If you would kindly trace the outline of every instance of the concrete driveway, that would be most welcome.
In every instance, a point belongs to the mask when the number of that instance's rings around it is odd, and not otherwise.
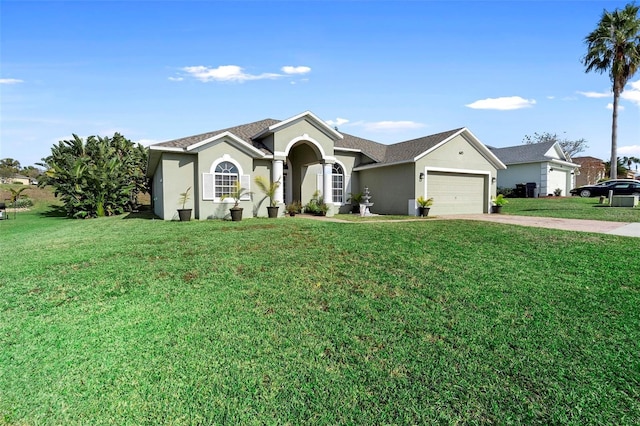
[[[543,217],[521,216],[497,214],[477,214],[473,215],[461,215],[439,216],[440,219],[474,220],[525,226],[565,230],[608,234],[640,238],[640,223],[613,222],[592,220],[549,218]]]

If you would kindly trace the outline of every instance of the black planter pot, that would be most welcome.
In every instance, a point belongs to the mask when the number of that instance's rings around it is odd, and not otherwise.
[[[243,208],[237,207],[235,207],[230,209],[231,216],[231,220],[234,221],[241,221],[242,219]]]
[[[278,214],[279,206],[269,206],[267,207],[268,213],[268,217],[271,218],[277,218],[278,216]]]
[[[354,204],[356,205],[352,205],[352,213],[355,214],[360,214],[360,205],[358,204]]]
[[[427,217],[429,213],[430,207],[418,207],[418,215],[421,217]]]
[[[493,213],[501,214],[502,206],[494,205],[495,206],[491,206],[492,212]]]
[[[192,212],[192,209],[178,209],[179,219],[181,221],[190,221]]]

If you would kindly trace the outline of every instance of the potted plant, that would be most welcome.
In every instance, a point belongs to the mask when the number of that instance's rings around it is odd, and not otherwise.
[[[192,212],[192,209],[186,209],[185,206],[190,199],[189,191],[192,190],[190,186],[187,190],[179,195],[179,203],[182,204],[182,208],[178,209],[179,221],[190,221],[191,216]]]
[[[360,212],[360,205],[362,201],[363,195],[364,194],[360,192],[358,193],[352,193],[351,192],[350,197],[347,201],[352,203],[352,213],[357,214],[361,213]]]
[[[504,205],[508,203],[508,201],[504,196],[503,194],[498,194],[498,195],[492,198],[492,213],[501,213],[502,207]]]
[[[267,208],[269,218],[278,218],[278,213],[279,207],[277,201],[275,197],[277,189],[280,187],[280,178],[276,181],[270,183],[262,176],[257,176],[254,181],[260,189],[269,198],[270,202]]]
[[[232,198],[234,201],[234,205],[230,208],[231,218],[232,221],[242,221],[243,208],[239,206],[240,198],[247,194],[252,194],[247,189],[242,187],[239,181],[237,181],[232,192],[228,194],[222,196],[222,200],[228,198]]]
[[[301,212],[302,208],[300,201],[295,201],[290,204],[286,205],[286,213],[288,213],[292,217]]]
[[[424,217],[428,216],[429,210],[430,212],[430,207],[433,203],[434,199],[432,198],[434,197],[426,198],[422,196],[419,196],[416,200],[417,203],[419,207],[418,208],[418,216],[423,217]]]
[[[328,205],[324,201],[322,197],[320,197],[320,191],[316,190],[312,196],[311,200],[304,206],[305,213],[309,213],[318,216],[325,216],[328,210]]]

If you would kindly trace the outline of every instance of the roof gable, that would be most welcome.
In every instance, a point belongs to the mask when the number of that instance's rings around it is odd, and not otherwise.
[[[505,165],[514,164],[540,162],[544,162],[561,158],[565,161],[564,152],[560,158],[553,145],[558,145],[557,142],[542,142],[544,143],[530,144],[525,144],[500,148],[491,147],[489,148]]]

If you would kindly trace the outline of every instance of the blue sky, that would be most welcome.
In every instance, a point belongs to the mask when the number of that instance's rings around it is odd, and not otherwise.
[[[39,162],[59,140],[69,139],[72,134],[111,136],[116,130],[131,140],[149,144],[269,118],[286,119],[308,110],[345,132],[387,144],[461,127],[467,127],[485,144],[500,147],[520,144],[525,136],[549,131],[570,139],[586,138],[590,147],[583,154],[609,159],[611,124],[611,85],[607,74],[585,74],[581,59],[585,52],[584,37],[595,28],[603,10],[625,7],[621,1],[346,1],[26,1],[0,0],[0,158],[15,158],[24,166]],[[640,73],[624,90],[619,117],[619,155],[640,156]]]

